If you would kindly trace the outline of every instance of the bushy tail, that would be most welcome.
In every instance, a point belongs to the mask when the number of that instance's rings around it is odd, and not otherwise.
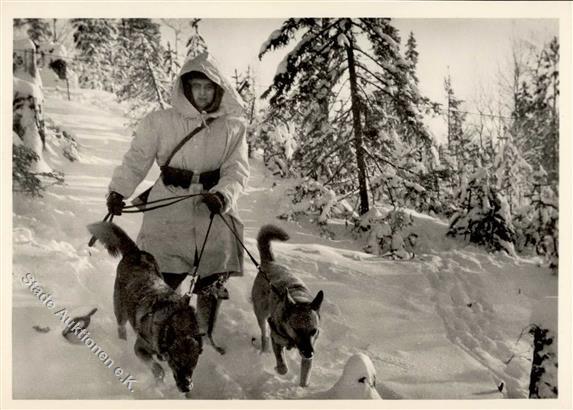
[[[282,229],[276,226],[272,225],[264,225],[260,230],[258,234],[257,239],[258,248],[262,263],[263,262],[270,262],[274,260],[274,257],[271,250],[270,242],[274,240],[286,241],[289,239],[289,235]]]
[[[99,222],[88,225],[89,232],[101,242],[112,256],[117,256],[120,254],[124,256],[131,254],[138,253],[139,249],[133,240],[118,226],[110,222]]]

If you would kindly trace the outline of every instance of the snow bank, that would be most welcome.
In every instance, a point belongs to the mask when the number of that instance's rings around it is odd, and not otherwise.
[[[307,399],[334,399],[357,400],[378,400],[382,399],[376,388],[376,371],[370,358],[365,353],[357,353],[349,358],[344,367],[342,374],[337,382],[328,391],[319,393]]]
[[[42,108],[44,101],[44,95],[37,83],[20,78],[14,76],[13,81],[13,119],[14,127],[23,145],[29,148],[38,156],[38,160],[32,162],[29,171],[34,173],[51,172],[51,169],[43,158],[43,150],[45,142],[45,131],[43,123],[43,117]]]
[[[33,82],[37,87],[42,87],[42,83],[37,71],[36,56],[36,49],[34,44],[29,38],[21,38],[19,39],[15,39],[13,43],[14,59],[14,76],[26,81]]]

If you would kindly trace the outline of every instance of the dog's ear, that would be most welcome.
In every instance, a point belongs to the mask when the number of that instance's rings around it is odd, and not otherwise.
[[[287,289],[284,293],[285,303],[287,306],[296,304],[295,300],[292,297]]]
[[[311,303],[311,309],[317,311],[319,310],[322,303],[323,302],[324,294],[322,290],[320,290],[314,299]]]

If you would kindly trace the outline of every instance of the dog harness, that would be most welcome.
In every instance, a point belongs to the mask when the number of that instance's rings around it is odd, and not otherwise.
[[[169,320],[179,309],[174,308],[172,304],[166,304],[165,301],[158,300],[152,304],[145,314],[139,317],[136,316],[136,328],[140,329],[137,333],[153,350],[159,354],[163,354],[165,350],[164,348],[165,334],[167,329],[166,324]],[[160,307],[161,303],[165,305],[164,307]],[[151,335],[151,340],[147,337]]]

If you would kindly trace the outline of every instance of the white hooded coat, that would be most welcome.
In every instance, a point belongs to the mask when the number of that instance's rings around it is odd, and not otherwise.
[[[225,206],[221,213],[242,239],[243,227],[237,212],[237,200],[246,185],[249,174],[246,135],[246,123],[236,115],[242,115],[242,99],[223,77],[210,56],[206,53],[185,62],[174,84],[171,108],[155,111],[143,118],[136,128],[133,141],[121,164],[114,171],[108,190],[117,192],[127,198],[131,196],[139,184],[146,176],[154,161],[159,165],[164,165],[168,157],[179,142],[208,118],[216,119],[198,133],[179,150],[170,161],[169,166],[188,170],[198,173],[220,169],[220,181],[208,192],[219,192],[225,197]],[[200,253],[207,230],[210,212],[199,196],[184,200],[172,205],[144,213],[143,222],[137,241],[140,248],[154,255],[162,272],[179,273],[192,272],[196,253]],[[199,276],[204,277],[214,273],[229,272],[233,275],[243,275],[243,252],[241,246],[218,215],[214,219],[198,270]],[[184,95],[181,76],[190,71],[200,71],[223,89],[224,93],[218,109],[211,113],[200,113]],[[188,189],[164,185],[160,178],[154,183],[148,201],[174,196],[203,192],[202,184],[192,184]]]

